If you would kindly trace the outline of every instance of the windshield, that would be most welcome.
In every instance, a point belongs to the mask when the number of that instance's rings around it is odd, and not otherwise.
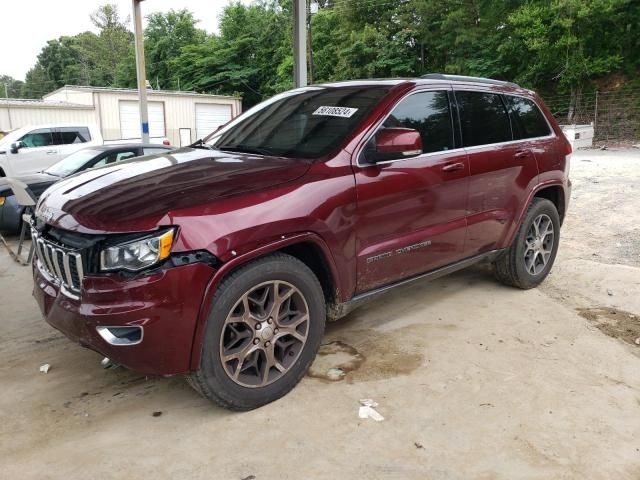
[[[290,157],[317,158],[327,154],[339,146],[348,135],[353,132],[366,115],[388,92],[388,87],[355,86],[335,87],[313,87],[286,92],[256,106],[208,138],[205,143],[218,149]]]
[[[102,153],[100,150],[87,149],[83,149],[72,154],[63,159],[46,169],[45,173],[60,177],[65,177],[75,172],[82,167],[89,161]]]

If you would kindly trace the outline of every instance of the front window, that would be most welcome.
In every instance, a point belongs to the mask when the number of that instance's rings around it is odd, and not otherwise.
[[[60,177],[65,177],[79,170],[88,162],[103,152],[97,150],[89,149],[85,149],[76,152],[59,161],[47,169],[45,173]]]
[[[355,129],[376,104],[388,93],[388,88],[380,87],[345,86],[343,87],[311,87],[284,93],[256,106],[205,140],[207,144],[221,150],[233,151],[290,157],[315,158],[326,155],[338,147]]]
[[[26,148],[44,147],[49,146],[54,144],[53,140],[52,131],[49,129],[38,129],[30,132],[25,135],[20,139],[23,143]]]

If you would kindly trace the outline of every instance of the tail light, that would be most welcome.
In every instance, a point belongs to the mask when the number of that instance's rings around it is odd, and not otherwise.
[[[566,142],[565,143],[565,155],[567,155],[567,156],[572,154],[572,146],[570,142],[568,141]]]
[[[168,139],[164,139],[163,141],[163,145],[165,145],[170,146],[171,144],[169,140]]]

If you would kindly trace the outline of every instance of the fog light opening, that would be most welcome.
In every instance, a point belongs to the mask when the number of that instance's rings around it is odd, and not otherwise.
[[[140,326],[128,326],[118,327],[110,326],[108,327],[97,327],[97,331],[104,340],[108,343],[115,346],[129,346],[141,343],[143,336],[143,328]]]

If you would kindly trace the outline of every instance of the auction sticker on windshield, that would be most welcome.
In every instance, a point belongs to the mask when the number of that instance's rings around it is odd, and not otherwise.
[[[319,106],[313,113],[313,115],[330,116],[338,117],[349,118],[355,113],[357,112],[357,108],[344,107],[332,106]]]

